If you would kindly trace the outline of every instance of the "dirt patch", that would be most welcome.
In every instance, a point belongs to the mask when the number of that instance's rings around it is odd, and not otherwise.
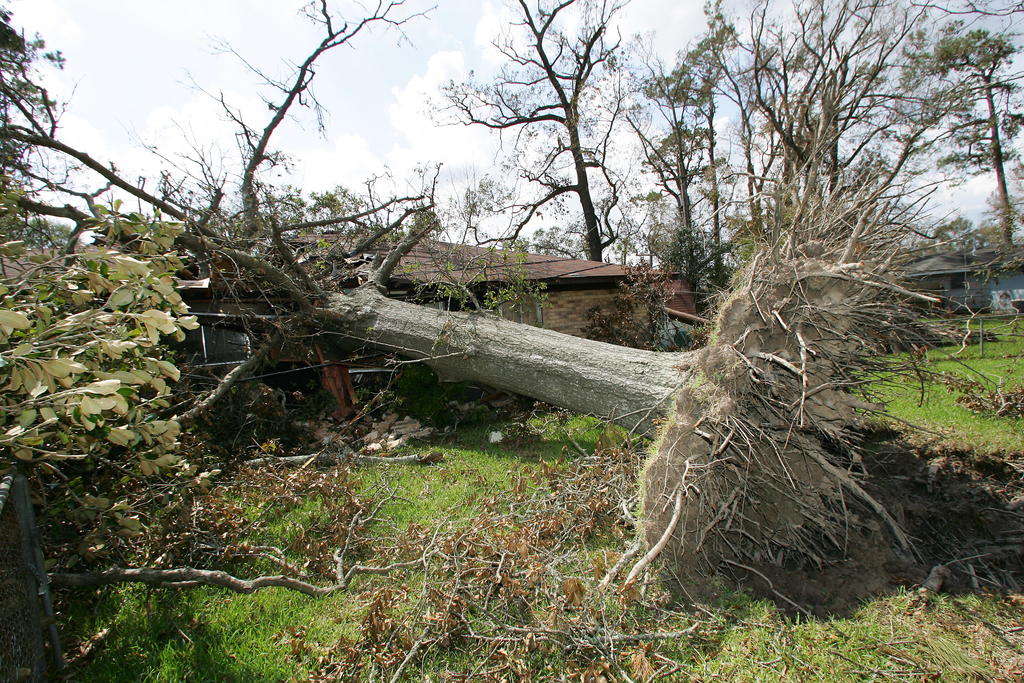
[[[797,611],[786,599],[819,616],[847,614],[865,600],[903,587],[912,588],[923,582],[932,566],[947,563],[951,573],[942,590],[949,592],[1020,592],[1024,583],[1024,453],[976,456],[969,452],[935,446],[916,447],[889,434],[872,434],[861,463],[851,471],[871,474],[864,487],[894,515],[914,544],[915,557],[909,559],[896,552],[890,535],[874,519],[855,514],[850,517],[846,559],[824,569],[763,565],[747,568],[725,563],[719,570],[735,585],[752,591],[756,596],[775,600],[782,609]]]

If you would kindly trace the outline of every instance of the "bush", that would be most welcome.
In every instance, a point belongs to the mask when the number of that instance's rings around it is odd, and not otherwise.
[[[405,367],[399,375],[395,383],[397,395],[396,406],[403,412],[423,422],[428,422],[438,427],[448,426],[454,422],[455,416],[447,405],[454,400],[460,400],[465,392],[466,383],[442,383],[432,369],[422,364],[412,364]]]

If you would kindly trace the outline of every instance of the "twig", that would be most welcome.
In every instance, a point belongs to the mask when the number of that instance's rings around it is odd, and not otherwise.
[[[1022,651],[1021,647],[1016,645],[1005,637],[1006,633],[1012,632],[1009,629],[1005,631],[983,617],[970,608],[965,608],[968,615],[979,621],[991,631],[996,638],[1015,651]]]
[[[389,683],[397,683],[401,677],[406,667],[424,644],[424,639],[422,638],[416,641],[394,673]]]
[[[642,539],[637,539],[619,559],[613,567],[608,572],[597,587],[597,591],[602,591],[615,579],[630,560],[637,555],[642,547],[643,543]]]
[[[756,352],[754,356],[761,359],[773,362],[785,368],[798,377],[803,377],[804,373],[794,365],[788,361],[774,354],[762,352]]]
[[[126,583],[141,583],[158,587],[179,587],[203,585],[218,586],[244,594],[250,594],[261,588],[272,587],[283,587],[313,596],[325,596],[345,587],[341,584],[329,587],[316,586],[294,578],[280,575],[259,577],[251,580],[240,579],[222,571],[216,570],[204,570],[191,568],[159,569],[140,568],[132,569],[111,568],[102,572],[65,574],[50,574],[51,583],[74,587],[90,587]]]

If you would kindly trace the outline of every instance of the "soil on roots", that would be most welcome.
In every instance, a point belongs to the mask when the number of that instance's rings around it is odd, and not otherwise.
[[[867,599],[922,584],[933,566],[947,564],[951,574],[941,589],[946,592],[1020,592],[1024,583],[1024,452],[981,456],[937,445],[915,446],[890,433],[871,433],[860,464],[854,466],[853,473],[862,468],[870,475],[863,487],[895,517],[914,544],[915,555],[911,561],[897,553],[890,533],[871,514],[855,513],[850,515],[846,558],[821,570],[808,564],[801,568],[761,564],[749,569],[728,563],[718,566],[727,583],[777,603],[781,610],[797,611],[791,601],[816,616],[847,615]],[[702,603],[714,597],[715,581],[689,582],[676,576],[671,581],[691,599]]]

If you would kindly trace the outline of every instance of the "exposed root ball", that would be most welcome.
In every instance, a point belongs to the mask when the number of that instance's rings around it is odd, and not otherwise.
[[[879,410],[851,393],[871,366],[871,357],[889,341],[886,334],[903,328],[897,289],[863,264],[836,265],[815,259],[797,259],[757,270],[757,258],[748,285],[724,305],[718,324],[718,344],[704,351],[694,367],[701,368],[678,394],[673,418],[664,429],[643,476],[646,539],[651,545],[661,538],[674,513],[680,489],[683,509],[672,539],[662,555],[679,576],[709,575],[725,562],[751,567],[826,568],[862,544],[859,531],[885,529],[894,552],[908,557],[913,549],[895,521],[857,482],[867,474],[854,466],[858,460],[852,428],[860,426],[863,410]]]

